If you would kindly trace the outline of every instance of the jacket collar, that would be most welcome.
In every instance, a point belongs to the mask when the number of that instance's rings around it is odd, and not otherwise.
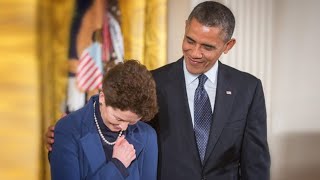
[[[211,127],[209,138],[203,165],[204,163],[204,166],[212,152],[220,136],[225,125],[228,120],[229,115],[231,111],[233,102],[237,92],[234,86],[232,86],[231,79],[231,75],[226,66],[219,61],[218,79],[217,84],[217,89],[213,117],[213,121]]]
[[[95,95],[89,101],[84,107],[85,112],[82,120],[83,124],[80,141],[81,146],[86,157],[93,172],[103,165],[106,159],[102,144],[100,138],[101,138],[98,132],[94,121],[93,114],[94,112],[93,105],[95,101],[98,101],[99,96]],[[127,130],[126,138],[129,143],[133,145],[136,151],[136,157],[138,158],[145,145],[141,141],[143,138],[139,132],[138,124],[127,127],[129,128]]]

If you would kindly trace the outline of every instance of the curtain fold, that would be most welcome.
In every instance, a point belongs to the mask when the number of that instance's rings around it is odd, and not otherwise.
[[[124,37],[125,55],[125,59],[136,59],[142,62],[150,70],[157,68],[166,64],[167,62],[167,0],[137,0],[133,1],[123,0],[119,0],[120,9],[122,14],[122,18],[121,23]]]
[[[147,1],[145,0],[137,0],[133,1],[123,0],[119,0],[119,5],[121,13],[121,23],[122,31],[124,39],[125,59],[135,59],[140,61],[143,62],[144,52],[144,44],[145,20],[144,22],[145,16],[145,10]]]
[[[38,51],[40,82],[40,90],[41,120],[41,152],[41,162],[40,179],[50,179],[49,165],[48,160],[47,151],[44,146],[43,140],[43,136],[48,126],[55,123],[62,115],[63,109],[63,104],[66,92],[67,72],[68,69],[67,56],[69,37],[69,32],[74,4],[74,0],[66,1],[57,1],[43,0],[38,2],[37,19],[38,23],[37,27],[38,33],[38,38],[37,42],[38,46],[37,53]]]
[[[145,48],[144,59],[143,63],[150,69],[154,69],[159,67],[165,65],[167,61],[167,5],[167,0],[148,0],[146,10],[145,27],[146,25],[145,38]]]

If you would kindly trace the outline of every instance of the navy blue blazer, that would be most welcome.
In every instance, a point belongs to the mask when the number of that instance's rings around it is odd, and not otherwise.
[[[157,69],[152,72],[156,82],[157,88],[157,95],[159,107],[159,112],[156,118],[153,122],[158,132],[159,153],[158,178],[160,180],[237,180],[241,179],[246,180],[269,180],[270,157],[267,140],[266,110],[263,90],[260,80],[249,74],[235,69],[219,62],[217,82],[217,88],[211,128],[208,143],[204,160],[204,164],[201,164],[194,133],[188,102],[183,67],[183,57],[180,60]]]
[[[51,174],[52,180],[78,180],[82,179],[91,180],[120,180],[124,179],[122,175],[115,165],[111,161],[107,162],[101,141],[93,117],[93,103],[99,96],[94,96],[84,107],[77,111],[72,113],[58,121],[55,127],[55,141],[53,145],[53,149],[49,157],[50,158]],[[155,180],[157,173],[158,150],[156,133],[152,127],[143,122],[139,121],[137,124],[128,126],[126,138],[134,147],[136,151],[136,158],[128,168],[129,176],[125,179],[130,180]]]

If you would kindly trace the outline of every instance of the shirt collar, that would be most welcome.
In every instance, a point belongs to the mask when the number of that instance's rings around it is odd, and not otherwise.
[[[216,84],[217,77],[218,71],[218,67],[219,65],[218,60],[211,69],[210,69],[205,73],[204,73],[208,78],[210,80],[212,84]],[[186,67],[185,60],[183,62],[183,68],[184,72],[185,80],[187,86],[197,79],[197,77],[200,75],[198,74],[192,74],[188,71]]]

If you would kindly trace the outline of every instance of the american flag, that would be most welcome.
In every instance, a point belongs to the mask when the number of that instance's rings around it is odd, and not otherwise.
[[[87,50],[84,50],[80,57],[80,61],[77,70],[76,77],[77,81],[77,85],[80,90],[84,92],[89,91],[87,90],[101,89],[102,85],[103,72],[102,71],[101,64],[101,59],[97,59],[97,57],[92,56],[90,52],[90,49],[85,49]]]

